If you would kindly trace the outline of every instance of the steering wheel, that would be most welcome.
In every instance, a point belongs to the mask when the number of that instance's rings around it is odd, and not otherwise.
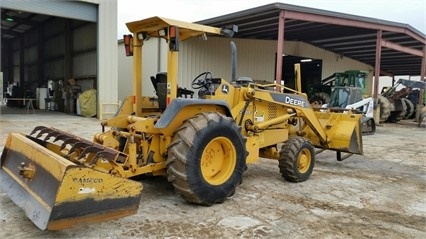
[[[195,78],[194,79],[192,82],[192,88],[195,89],[199,89],[205,87],[203,88],[209,89],[209,84],[212,82],[210,81],[212,78],[212,73],[210,72],[203,72]]]

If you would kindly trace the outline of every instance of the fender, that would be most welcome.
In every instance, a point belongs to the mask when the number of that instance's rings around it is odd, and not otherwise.
[[[198,99],[175,98],[166,109],[162,114],[160,118],[157,122],[154,127],[160,129],[167,128],[169,125],[182,109],[188,106],[208,106],[215,105],[220,107],[224,109],[226,113],[226,116],[232,117],[231,111],[229,106],[227,102],[222,100],[199,99]]]

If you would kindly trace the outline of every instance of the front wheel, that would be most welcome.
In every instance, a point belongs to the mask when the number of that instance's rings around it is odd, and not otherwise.
[[[306,181],[310,176],[314,168],[315,156],[314,148],[310,142],[305,138],[299,136],[291,138],[286,142],[285,142],[280,152],[279,165],[280,172],[284,178],[288,181],[295,182],[299,182]]]
[[[236,188],[242,182],[242,175],[246,168],[246,160],[247,154],[245,141],[240,128],[235,123],[232,118],[227,117],[217,113],[202,113],[186,121],[176,132],[173,140],[168,149],[168,159],[166,163],[168,170],[168,180],[173,183],[176,192],[183,196],[188,202],[204,205],[210,205],[214,203],[220,203],[224,201],[234,193]]]

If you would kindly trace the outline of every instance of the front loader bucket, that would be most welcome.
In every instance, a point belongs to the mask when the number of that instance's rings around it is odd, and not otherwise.
[[[123,178],[114,176],[108,173],[95,170],[85,166],[76,164],[39,143],[32,137],[17,133],[10,133],[1,157],[0,178],[0,188],[20,207],[24,210],[27,216],[38,227],[43,230],[58,230],[73,227],[77,225],[102,221],[118,218],[134,214],[137,212],[141,197],[142,183]]]
[[[339,152],[344,152],[352,154],[363,154],[362,131],[361,120],[362,116],[361,114],[345,113],[327,112],[316,111],[315,114],[316,118],[318,119],[326,134],[328,142],[327,142],[326,146],[319,141],[312,129],[307,128],[307,136],[315,146]]]

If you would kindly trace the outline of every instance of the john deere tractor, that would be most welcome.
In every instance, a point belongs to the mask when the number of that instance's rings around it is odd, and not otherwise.
[[[275,159],[280,173],[285,180],[299,182],[307,180],[311,175],[315,162],[315,148],[334,150],[338,160],[343,160],[348,155],[363,153],[360,121],[361,115],[349,112],[341,113],[314,111],[305,94],[288,88],[283,94],[283,86],[275,84],[258,85],[248,77],[232,77],[228,80],[215,76],[210,72],[205,72],[194,78],[192,82],[198,97],[191,98],[193,91],[178,87],[178,56],[181,42],[193,37],[200,37],[200,41],[208,35],[229,37],[238,31],[236,26],[218,28],[157,17],[126,23],[132,34],[125,37],[126,54],[133,58],[133,95],[127,97],[114,117],[101,122],[102,131],[94,135],[93,142],[58,129],[38,126],[30,134],[10,133],[1,157],[0,186],[40,229],[57,230],[85,223],[112,219],[136,213],[141,199],[142,183],[136,180],[136,175],[165,176],[179,194],[190,203],[205,205],[220,203],[232,196],[240,183],[248,164],[256,162],[261,157]],[[142,79],[142,56],[144,42],[157,38],[164,39],[168,44],[166,72],[160,72],[149,79]],[[143,84],[153,84],[157,94],[154,100],[141,95]],[[231,43],[232,48],[235,53],[235,44]]]

